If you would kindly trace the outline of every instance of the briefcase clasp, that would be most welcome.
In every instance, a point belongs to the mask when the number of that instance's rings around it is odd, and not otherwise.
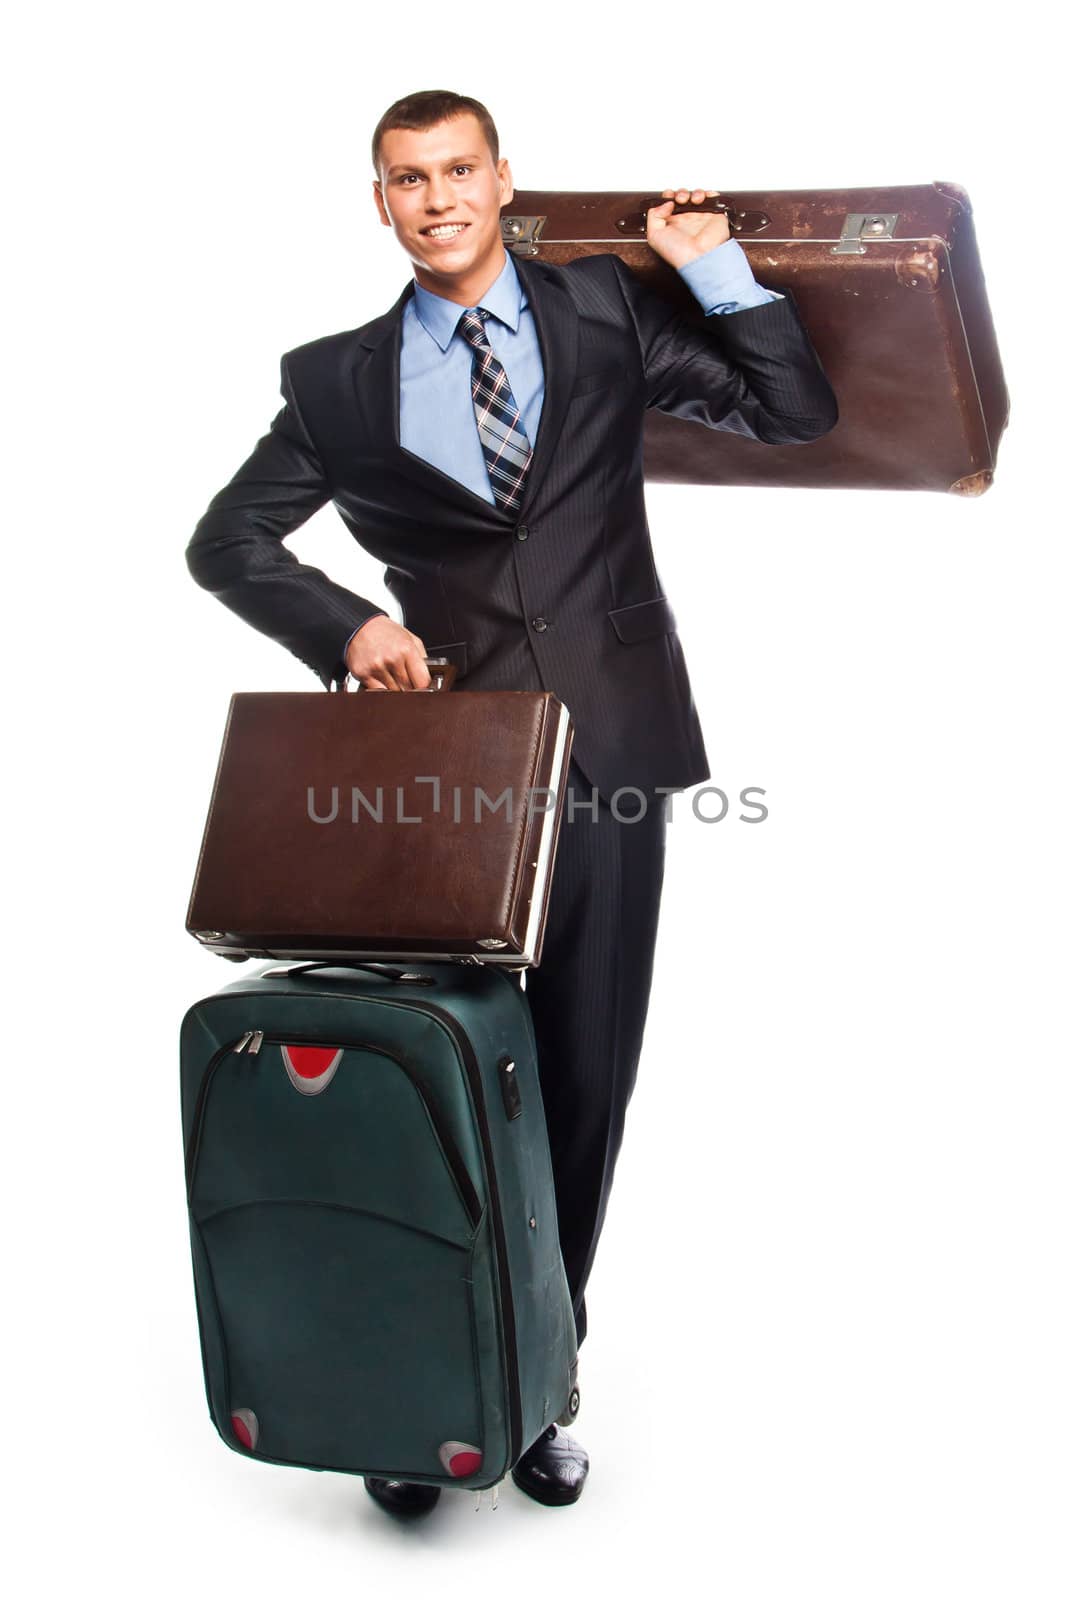
[[[839,242],[833,246],[830,254],[865,254],[868,250],[864,240],[879,240],[892,239],[899,215],[898,213],[848,213],[842,228]]]
[[[539,253],[537,243],[548,217],[543,216],[503,216],[500,220],[501,233],[504,243],[510,246],[514,253],[523,256],[533,256]]]

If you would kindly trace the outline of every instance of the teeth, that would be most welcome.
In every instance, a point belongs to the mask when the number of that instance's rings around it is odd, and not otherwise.
[[[439,227],[435,227],[425,230],[429,237],[446,237],[453,236],[462,231],[465,225],[459,224],[457,225],[444,225]]]

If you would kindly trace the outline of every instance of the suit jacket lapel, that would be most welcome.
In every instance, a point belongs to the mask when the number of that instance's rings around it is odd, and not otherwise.
[[[477,510],[497,526],[512,528],[517,513],[505,511],[401,445],[399,421],[401,336],[404,309],[415,288],[410,281],[391,309],[366,327],[360,341],[366,352],[354,375],[363,416],[372,436],[371,448],[403,457],[406,472],[429,489],[468,511]],[[513,257],[529,302],[539,341],[544,377],[544,399],[519,515],[528,515],[560,433],[573,385],[577,350],[577,315],[565,290],[543,274],[543,270]]]
[[[399,414],[400,404],[400,359],[404,308],[414,292],[414,284],[410,280],[393,306],[364,329],[360,342],[362,349],[353,374],[363,433],[369,452],[401,463],[406,476],[426,489],[469,512],[480,512],[489,522],[503,526],[507,520],[499,508],[419,456],[405,449],[400,442]]]

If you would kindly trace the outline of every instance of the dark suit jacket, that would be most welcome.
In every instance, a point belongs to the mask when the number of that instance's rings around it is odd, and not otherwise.
[[[549,689],[567,704],[575,723],[574,759],[605,796],[623,785],[687,787],[710,775],[674,615],[657,576],[643,496],[642,425],[647,406],[774,444],[801,444],[827,433],[837,419],[835,399],[790,297],[692,325],[609,253],[557,267],[515,257],[539,336],[545,379],[542,414],[519,514],[504,512],[399,444],[399,371],[402,313],[412,282],[388,312],[356,330],[322,337],[285,353],[280,364],[283,408],[231,482],[214,497],[188,545],[187,561],[195,579],[251,624],[286,646],[329,684],[344,677],[343,650],[352,631],[382,606],[353,594],[294,556],[282,541],[330,499],[358,543],[386,565],[385,584],[429,652],[455,659],[464,689]]]

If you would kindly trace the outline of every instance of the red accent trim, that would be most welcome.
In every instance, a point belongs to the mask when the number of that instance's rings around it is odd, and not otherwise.
[[[255,1450],[258,1438],[258,1425],[253,1413],[244,1410],[231,1415],[231,1426],[234,1434],[240,1444],[247,1450]]]
[[[455,1441],[447,1441],[439,1448],[439,1457],[450,1475],[457,1478],[466,1477],[478,1471],[482,1464],[483,1457],[481,1452],[471,1445]]]
[[[290,1044],[285,1047],[288,1052],[290,1062],[295,1072],[303,1079],[314,1079],[321,1076],[331,1068],[340,1052],[334,1047],[322,1047]]]

